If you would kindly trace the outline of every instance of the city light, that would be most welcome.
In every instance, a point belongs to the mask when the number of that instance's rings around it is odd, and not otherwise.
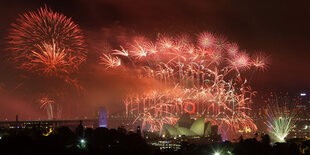
[[[88,142],[84,139],[81,139],[80,142],[79,146],[78,144],[77,146],[81,149],[86,149],[86,142]]]
[[[81,139],[80,142],[81,144],[85,144],[87,142],[83,139]]]
[[[220,152],[215,152],[214,155],[221,155]]]
[[[306,93],[300,93],[300,96],[306,96]]]

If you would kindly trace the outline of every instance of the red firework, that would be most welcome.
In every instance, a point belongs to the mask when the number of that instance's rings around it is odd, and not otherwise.
[[[182,113],[190,113],[192,118],[197,118],[204,117],[213,124],[218,125],[220,133],[227,138],[232,138],[246,132],[255,132],[257,128],[250,115],[250,104],[252,104],[252,97],[255,93],[247,82],[245,72],[252,67],[257,68],[262,68],[266,66],[266,58],[261,54],[251,59],[247,53],[240,51],[237,44],[228,42],[224,37],[217,37],[210,33],[202,33],[198,39],[198,44],[193,43],[190,38],[185,36],[177,37],[161,36],[154,42],[143,40],[133,40],[129,49],[126,49],[121,46],[121,50],[115,50],[110,54],[106,53],[101,59],[101,64],[105,65],[107,69],[115,70],[119,68],[126,67],[126,71],[142,70],[136,76],[159,80],[166,87],[139,94],[131,92],[125,97],[124,101],[126,108],[126,117],[136,117],[133,123],[139,120],[142,120],[142,128],[151,131],[160,131],[164,124],[175,124]],[[111,54],[121,56],[119,57],[111,56]],[[116,63],[121,61],[121,58],[123,63]],[[129,61],[132,63],[125,63]]]
[[[213,47],[215,43],[216,39],[213,34],[208,32],[203,32],[205,33],[201,33],[198,39],[198,42],[201,47],[206,49],[209,48]]]
[[[73,22],[68,18],[62,14],[57,13],[46,8],[41,8],[34,12],[25,13],[18,18],[16,23],[13,23],[8,35],[8,50],[12,53],[14,62],[16,63],[18,69],[30,71],[42,75],[55,75],[71,73],[76,70],[81,63],[85,61],[86,57],[85,43],[83,35],[77,24]]]
[[[187,113],[191,114],[195,113],[196,108],[195,110],[195,104],[191,102],[185,102],[184,105],[185,106],[184,111]]]

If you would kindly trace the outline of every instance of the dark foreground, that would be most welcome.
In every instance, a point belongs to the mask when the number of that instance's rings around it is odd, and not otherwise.
[[[310,154],[310,141],[304,140],[291,140],[286,143],[278,143],[271,145],[269,136],[265,135],[251,139],[240,139],[238,143],[232,143],[228,142],[207,144],[197,144],[181,143],[181,150],[175,151],[169,150],[161,151],[157,148],[150,145],[138,134],[133,132],[127,132],[124,128],[112,129],[109,130],[105,128],[89,129],[91,128],[85,130],[81,128],[73,132],[67,127],[60,127],[51,132],[46,130],[31,128],[33,129],[0,129],[0,154],[7,155],[54,155],[58,154],[91,155],[105,155],[109,154],[113,155],[120,154],[139,154],[143,155],[152,154],[187,155],[270,155],[287,155]]]

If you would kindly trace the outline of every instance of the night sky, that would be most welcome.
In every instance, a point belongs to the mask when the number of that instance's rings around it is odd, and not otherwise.
[[[0,11],[0,76],[0,82],[9,86],[14,84],[14,71],[11,66],[7,61],[5,46],[7,33],[11,23],[15,21],[18,15],[29,11],[33,11],[40,7],[44,7],[45,4],[54,11],[62,13],[68,17],[71,17],[74,22],[80,25],[88,40],[90,46],[99,40],[105,40],[111,42],[118,42],[118,38],[122,38],[132,35],[143,35],[154,37],[158,33],[173,34],[186,33],[197,35],[199,32],[208,31],[226,36],[228,40],[238,43],[240,48],[245,50],[251,54],[258,51],[262,51],[269,55],[271,60],[270,67],[267,71],[254,74],[250,82],[254,89],[264,93],[272,91],[277,91],[290,92],[294,94],[309,90],[310,84],[310,54],[309,50],[310,40],[310,8],[309,10],[310,3],[306,0],[297,1],[269,0],[251,1],[253,0],[218,0],[214,1],[200,0],[137,0],[133,1],[121,0],[67,0],[63,1],[57,0],[50,0],[44,1],[40,0],[26,1],[9,0],[1,2]],[[90,49],[88,62],[92,62],[92,52]]]

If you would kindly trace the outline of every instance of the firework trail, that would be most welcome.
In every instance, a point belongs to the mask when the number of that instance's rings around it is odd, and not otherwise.
[[[48,119],[53,119],[54,117],[53,107],[54,101],[50,99],[48,98],[50,97],[45,96],[41,98],[39,102],[40,102],[41,106],[40,105],[40,109],[46,110],[47,111]]]
[[[268,102],[267,120],[265,124],[267,125],[271,138],[276,142],[285,142],[285,139],[289,134],[291,130],[294,126],[296,122],[295,116],[297,115],[295,109],[297,103],[293,100],[290,100],[284,97],[279,97],[275,96],[270,99],[268,99],[269,104]]]
[[[129,94],[124,100],[127,116],[135,116],[138,120],[142,120],[142,125],[151,131],[157,131],[161,129],[164,124],[175,124],[181,114],[185,113],[189,109],[184,109],[189,102],[196,111],[191,111],[192,118],[198,118],[204,115],[207,120],[218,126],[222,135],[234,134],[247,129],[256,130],[256,126],[249,116],[252,98],[255,93],[250,87],[243,73],[258,67],[264,68],[268,66],[262,55],[253,60],[244,52],[240,51],[238,47],[235,43],[228,43],[224,37],[218,37],[208,32],[204,32],[198,38],[197,45],[186,35],[182,36],[172,37],[162,35],[154,42],[145,39],[135,40],[127,47],[121,46],[121,50],[113,50],[111,55],[105,53],[101,63],[105,65],[107,69],[116,69],[123,66],[127,68],[127,71],[136,73],[140,77],[145,77],[161,81],[167,87],[160,89],[154,90],[150,93],[136,94]],[[115,65],[118,59],[122,59],[122,64]]]

